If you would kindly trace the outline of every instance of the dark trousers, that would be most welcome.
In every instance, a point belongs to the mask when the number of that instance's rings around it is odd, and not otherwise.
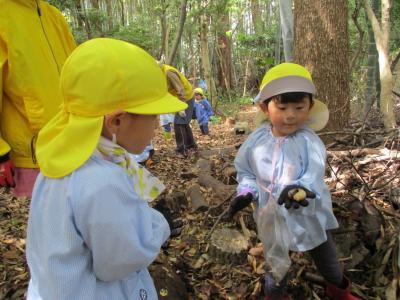
[[[187,150],[194,148],[198,148],[194,140],[193,134],[191,128],[188,124],[174,124],[174,128],[176,143],[177,145],[176,152],[185,155],[187,155]]]
[[[336,248],[331,235],[330,232],[327,232],[327,241],[313,249],[308,251],[312,258],[318,270],[323,277],[328,282],[337,286],[341,285],[343,281],[343,274],[340,268],[340,265],[337,258]],[[271,273],[267,273],[265,277],[265,295],[269,296],[272,299],[281,299],[286,292],[287,275],[278,285],[275,281]]]
[[[206,124],[199,125],[201,131],[203,135],[208,135],[209,133],[208,123],[204,123]]]

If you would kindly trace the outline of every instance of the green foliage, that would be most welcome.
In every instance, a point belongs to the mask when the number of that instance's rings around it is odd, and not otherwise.
[[[150,31],[149,27],[142,26],[138,23],[134,23],[130,25],[124,27],[120,26],[116,28],[118,29],[110,35],[110,37],[123,40],[128,42],[133,43],[141,47],[150,53],[154,53],[157,48],[155,44],[154,36],[153,32]],[[155,41],[159,42],[159,39]]]
[[[222,118],[220,116],[214,115],[210,117],[210,122],[213,124],[217,124],[221,123]]]
[[[392,1],[392,6],[390,20],[391,18],[391,23],[390,21],[391,26],[390,31],[391,29],[390,36],[390,49],[394,56],[395,55],[396,55],[400,49],[400,1]]]
[[[231,116],[236,115],[238,111],[240,111],[241,107],[245,105],[247,106],[248,105],[252,103],[253,97],[247,96],[248,97],[234,96],[230,102],[229,98],[223,97],[225,98],[220,98],[218,102],[218,110],[222,112],[223,114],[227,116]]]

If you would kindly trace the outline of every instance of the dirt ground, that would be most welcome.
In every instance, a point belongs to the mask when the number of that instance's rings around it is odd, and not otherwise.
[[[161,199],[182,199],[172,205],[174,217],[181,217],[183,225],[180,233],[169,240],[150,269],[161,299],[262,299],[265,263],[253,220],[251,208],[246,209],[229,222],[219,222],[219,217],[228,205],[232,195],[228,193],[222,196],[215,189],[201,184],[201,169],[198,164],[199,160],[208,161],[211,167],[210,175],[221,183],[226,191],[234,190],[236,183],[233,178],[228,178],[223,170],[232,165],[238,146],[247,138],[247,133],[235,132],[234,125],[224,121],[219,124],[210,124],[210,136],[202,136],[197,125],[193,124],[193,130],[199,149],[186,158],[179,158],[174,154],[175,140],[165,141],[159,128],[154,139],[155,153],[153,162],[148,169],[165,183],[166,189]],[[360,125],[356,123],[339,133],[323,133],[322,138],[329,136],[326,181],[332,193],[334,212],[341,226],[333,232],[341,263],[348,278],[353,282],[352,291],[362,299],[399,299],[399,247],[400,193],[399,187],[400,161],[398,133],[387,132],[380,128],[363,128],[357,131]],[[4,187],[0,192],[0,299],[23,299],[29,279],[29,273],[25,259],[25,234],[30,200],[13,198]],[[324,299],[324,283],[307,253],[292,253],[291,279],[289,291],[293,299]],[[243,233],[249,233],[249,245],[242,259],[235,263],[229,261],[221,262],[210,254],[210,232],[221,228],[231,228]],[[195,210],[187,191],[200,182],[200,193],[205,201],[204,209]],[[253,119],[256,108],[246,105],[236,117],[236,121],[247,122],[250,130],[254,130]]]

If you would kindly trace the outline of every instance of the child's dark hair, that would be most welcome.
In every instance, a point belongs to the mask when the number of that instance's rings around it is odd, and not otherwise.
[[[267,104],[272,100],[276,102],[284,104],[289,103],[298,103],[302,101],[305,97],[309,97],[311,106],[313,105],[313,95],[309,93],[305,92],[287,92],[289,93],[284,93],[271,97],[264,101],[265,104]]]

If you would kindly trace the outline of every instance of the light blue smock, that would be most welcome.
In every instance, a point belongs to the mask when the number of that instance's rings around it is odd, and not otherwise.
[[[331,198],[328,188],[324,181],[326,154],[325,146],[318,136],[310,129],[305,127],[286,137],[274,137],[269,123],[265,123],[250,135],[240,148],[235,159],[238,183],[237,192],[242,193],[247,190],[251,191],[258,200],[259,207],[265,206],[269,198],[269,190],[275,202],[285,186],[295,184],[300,185],[316,193],[316,198],[310,200],[310,206],[287,210],[283,205],[278,207],[290,230],[293,239],[289,248],[294,251],[306,251],[314,248],[327,240],[326,230],[337,228],[338,224],[333,212]],[[271,185],[273,178],[275,183]]]
[[[152,144],[152,142],[150,142],[150,144],[146,146],[142,153],[138,154],[130,154],[136,162],[140,163],[144,162],[150,157],[150,153],[154,148]]]
[[[52,179],[39,175],[34,188],[29,215],[26,252],[31,278],[28,289],[27,300],[79,300],[83,299],[98,300],[119,300],[126,299],[149,300],[158,299],[156,290],[147,268],[154,260],[159,253],[161,246],[170,235],[170,230],[167,222],[161,213],[153,209],[135,193],[132,181],[123,168],[98,156],[93,155],[84,165],[69,175],[58,179]]]

